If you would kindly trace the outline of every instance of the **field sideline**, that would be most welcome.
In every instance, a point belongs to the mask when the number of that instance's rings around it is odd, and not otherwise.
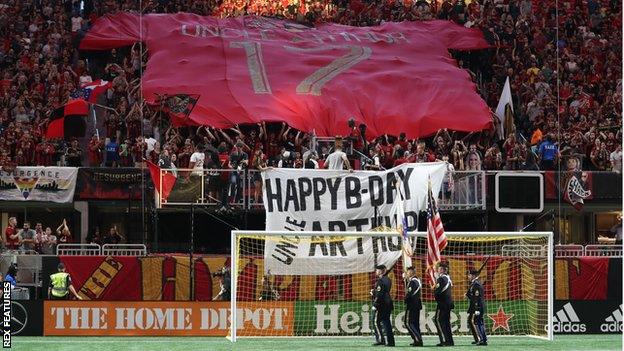
[[[355,351],[372,350],[385,350],[390,348],[371,346],[372,341],[371,337],[349,338],[308,338],[280,339],[244,338],[233,344],[225,338],[207,337],[14,337],[12,341],[12,348],[16,350],[77,350],[96,351],[131,350],[167,351],[182,350],[207,350],[212,351],[231,350],[250,351],[273,350],[277,351],[306,350],[351,350]],[[491,338],[489,347],[477,347],[470,345],[471,337],[458,337],[454,340],[457,346],[443,349],[454,351],[467,350],[521,350],[525,351],[546,350],[622,350],[622,334],[610,334],[608,335],[582,335],[556,336],[553,342],[525,337],[511,337]],[[398,337],[396,349],[418,349],[409,347],[410,340],[405,337]],[[441,349],[436,347],[437,337],[425,337],[426,348]]]

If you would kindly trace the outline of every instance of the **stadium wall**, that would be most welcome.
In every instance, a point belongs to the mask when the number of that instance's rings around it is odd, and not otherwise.
[[[44,257],[43,268],[50,273],[60,260],[65,263],[77,289],[88,301],[12,301],[15,317],[21,321],[13,326],[15,335],[123,335],[191,335],[226,336],[229,303],[209,301],[219,290],[217,279],[210,275],[229,263],[229,257],[224,255],[194,258],[193,297],[190,293],[191,279],[188,256],[112,257]],[[245,328],[268,329],[274,335],[308,334],[321,335],[369,333],[370,306],[367,298],[359,299],[355,293],[348,297],[350,302],[339,301],[346,296],[335,296],[344,284],[331,277],[318,276],[316,287],[323,287],[300,296],[295,280],[278,282],[285,300],[277,302],[239,302],[241,317]],[[599,333],[622,333],[622,258],[583,257],[578,258],[559,258],[555,260],[555,285],[554,332],[560,334]],[[495,315],[497,307],[504,305],[506,316],[517,314],[526,301],[522,299],[498,301],[496,296],[502,292],[488,291],[488,314]],[[467,324],[461,279],[457,279],[456,297],[457,306],[452,315],[453,328],[466,333]],[[260,283],[261,274],[257,268],[259,262],[247,262],[241,274],[248,275],[246,281]],[[435,307],[430,298],[425,295],[423,329],[429,332],[428,316]],[[486,267],[486,287],[488,279],[509,279],[498,275],[496,268],[503,262],[494,262]],[[393,292],[397,305],[393,317],[398,322],[402,318],[401,291],[395,288]],[[450,264],[457,271],[461,269],[461,259]],[[488,331],[494,327],[492,318],[487,320]],[[511,316],[508,327],[513,331],[514,321]],[[255,289],[257,286],[242,286],[243,289]],[[396,323],[398,332],[402,332],[400,323]]]

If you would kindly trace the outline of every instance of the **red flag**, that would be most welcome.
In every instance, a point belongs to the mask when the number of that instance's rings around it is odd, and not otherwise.
[[[490,48],[481,31],[442,20],[406,22],[387,22],[375,27],[354,27],[326,23],[312,28],[296,23],[276,19],[245,16],[224,19],[187,13],[165,14],[147,14],[117,13],[99,17],[81,40],[80,48],[84,50],[106,50],[145,41],[150,53],[148,63],[141,82],[142,97],[151,104],[163,97],[180,94],[200,96],[195,103],[175,105],[190,114],[171,115],[173,125],[204,125],[226,129],[237,124],[255,124],[262,121],[287,122],[291,127],[321,136],[345,135],[349,133],[347,121],[351,117],[367,126],[367,138],[373,138],[381,135],[406,133],[408,139],[433,135],[440,129],[470,132],[488,129],[492,124],[490,110],[479,94],[467,71],[459,68],[448,50],[473,50]]]
[[[162,179],[161,177],[161,168],[157,165],[149,161],[146,161],[155,187],[156,192],[160,192],[162,188],[161,198],[166,201],[170,193],[175,184],[177,177],[173,173],[167,172],[162,173]],[[163,181],[161,185],[161,180]]]
[[[45,133],[47,138],[59,138],[84,137],[86,129],[86,122],[85,118],[88,114],[89,110],[89,104],[83,99],[70,100],[67,104],[66,104],[53,110],[50,116],[50,122]]]
[[[436,281],[435,276],[435,265],[441,261],[441,252],[447,245],[447,240],[442,223],[432,191],[431,184],[429,181],[428,194],[427,223],[427,273],[430,279],[430,285],[434,286]]]

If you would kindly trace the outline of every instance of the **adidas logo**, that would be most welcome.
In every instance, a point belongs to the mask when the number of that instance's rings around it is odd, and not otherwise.
[[[622,315],[622,303],[618,309],[614,310],[611,315],[605,318],[605,323],[601,324],[600,328],[602,332],[623,332]]]
[[[568,301],[555,315],[553,322],[553,332],[572,333],[582,333],[586,331],[586,325],[580,321],[578,316],[570,303]],[[621,319],[621,312],[620,314],[620,321]]]

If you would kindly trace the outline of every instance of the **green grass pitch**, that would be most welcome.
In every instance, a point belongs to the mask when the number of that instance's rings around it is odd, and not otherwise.
[[[347,350],[358,351],[391,349],[384,347],[371,347],[372,341],[371,337],[347,338],[244,338],[240,339],[234,344],[225,338],[207,337],[14,337],[12,341],[12,349],[17,350],[39,350],[54,351],[67,350],[98,351],[134,350],[157,351],[200,350],[219,351],[223,350],[254,351],[269,350],[273,351],[310,350]],[[425,349],[442,349],[451,351],[470,350],[517,350],[522,351],[545,350],[622,350],[622,334],[612,334],[608,335],[583,335],[555,336],[555,340],[551,342],[527,337],[492,337],[488,347],[477,347],[469,344],[473,338],[465,337],[456,337],[455,342],[456,346],[448,348],[438,348],[434,346],[438,342],[436,337],[425,337]],[[407,346],[412,341],[405,337],[397,337],[397,349],[419,349]]]

